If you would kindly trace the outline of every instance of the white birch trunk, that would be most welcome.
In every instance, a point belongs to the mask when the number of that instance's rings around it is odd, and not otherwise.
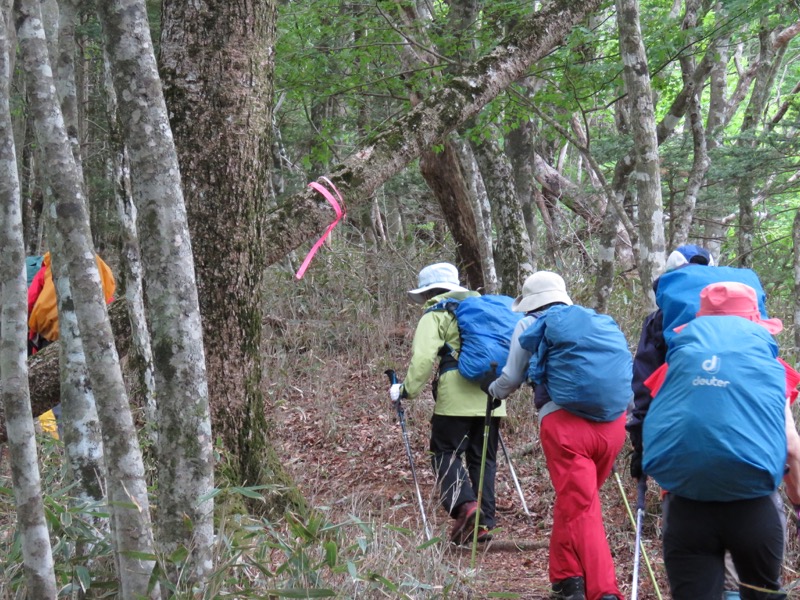
[[[39,140],[44,150],[56,205],[57,227],[65,241],[65,259],[81,331],[93,332],[83,340],[91,381],[98,404],[109,477],[108,494],[114,521],[115,545],[119,567],[120,595],[123,599],[158,598],[158,589],[148,590],[154,561],[149,558],[153,553],[152,531],[143,462],[114,343],[94,254],[80,181],[56,96],[37,0],[22,0],[16,5],[19,43],[23,68],[26,73],[32,112]]]
[[[166,551],[179,544],[192,551],[192,576],[201,583],[213,567],[211,552],[213,537],[213,500],[197,501],[213,488],[213,457],[205,356],[194,266],[178,161],[159,78],[143,0],[110,0],[98,4],[98,11],[104,30],[106,48],[112,69],[124,139],[129,153],[134,202],[138,211],[138,224],[147,291],[147,305],[155,364],[155,377],[158,396],[159,518],[159,545]]]
[[[9,102],[9,57],[4,17],[0,22],[0,238],[4,250],[0,254],[0,361],[0,398],[4,406],[19,531],[22,537],[23,558],[29,597],[44,600],[55,599],[57,593],[52,554],[42,499],[33,422],[29,397],[27,361],[27,320],[25,262],[25,252],[23,243],[20,192]]]
[[[104,52],[104,84],[107,100],[106,106],[110,145],[113,149],[108,167],[109,179],[114,182],[114,191],[120,223],[122,248],[121,255],[121,268],[124,272],[125,294],[131,326],[131,342],[136,362],[135,369],[140,378],[147,421],[152,426],[147,429],[152,442],[157,442],[156,415],[155,380],[150,334],[147,328],[145,313],[141,254],[136,223],[137,213],[132,196],[127,157],[119,126],[116,94],[107,53]]]
[[[652,282],[660,273],[665,261],[665,241],[659,164],[658,141],[648,66],[639,23],[639,0],[617,0],[617,18],[624,79],[631,107],[631,123],[636,161],[635,180],[639,206],[639,273],[648,308],[655,309],[655,303]]]
[[[63,259],[65,250],[61,236],[55,229],[55,222],[47,228],[51,233],[51,266],[56,289],[59,325],[59,362],[62,412],[59,427],[62,433],[70,472],[76,483],[75,496],[79,503],[89,503],[101,500],[104,496],[105,482],[105,468],[100,423],[89,377],[88,369],[76,313],[73,308],[75,304],[65,263]]]
[[[527,276],[533,273],[532,257],[530,251],[530,243],[521,206],[514,183],[513,167],[506,152],[500,148],[496,138],[497,133],[493,131],[491,137],[478,144],[472,144],[491,202],[492,216],[497,233],[496,246],[496,267],[499,272],[500,293],[515,297]]]

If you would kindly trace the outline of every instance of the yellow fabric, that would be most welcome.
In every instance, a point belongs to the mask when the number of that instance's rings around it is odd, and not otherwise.
[[[57,423],[55,415],[52,410],[48,410],[48,411],[39,416],[38,419],[43,432],[49,434],[56,439],[59,439]]]
[[[39,334],[48,341],[56,341],[59,336],[59,331],[56,293],[52,275],[50,255],[48,251],[43,258],[42,266],[45,270],[43,287],[31,311],[28,323],[30,331]],[[105,300],[108,304],[113,298],[116,286],[111,269],[100,257],[96,255],[96,261],[102,284]]]

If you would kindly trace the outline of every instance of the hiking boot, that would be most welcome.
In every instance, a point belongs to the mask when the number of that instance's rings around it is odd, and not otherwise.
[[[477,541],[480,543],[485,543],[490,541],[493,539],[493,535],[490,531],[488,527],[484,525],[479,525]]]
[[[551,600],[585,600],[584,581],[583,577],[576,576],[564,579],[553,583],[552,587]]]
[[[468,539],[469,535],[475,524],[475,516],[477,509],[477,502],[472,501],[464,503],[458,507],[458,512],[449,538],[451,542],[459,545],[464,543]]]

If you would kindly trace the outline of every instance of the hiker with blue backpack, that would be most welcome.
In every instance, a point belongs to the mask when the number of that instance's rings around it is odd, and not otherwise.
[[[623,597],[617,584],[614,565],[604,528],[599,490],[611,472],[615,460],[625,441],[625,409],[630,400],[632,359],[624,336],[612,318],[573,304],[562,277],[550,271],[538,271],[525,279],[521,295],[515,299],[512,309],[525,315],[518,323],[512,337],[508,358],[500,377],[485,386],[487,393],[496,398],[506,398],[528,380],[534,388],[534,400],[540,423],[540,436],[548,470],[556,493],[549,550],[549,576],[554,600],[617,600]]]
[[[495,526],[495,478],[500,419],[506,416],[505,404],[501,404],[492,412],[489,423],[480,511],[477,502],[480,479],[487,397],[478,383],[462,375],[459,353],[462,347],[462,333],[454,311],[446,308],[448,304],[459,305],[468,299],[481,298],[480,294],[460,285],[458,269],[450,263],[437,263],[425,267],[419,272],[418,287],[408,292],[408,298],[425,309],[417,325],[412,344],[412,355],[404,381],[390,386],[390,398],[395,402],[402,398],[414,399],[419,396],[432,376],[435,405],[431,421],[430,446],[432,464],[440,494],[440,503],[453,519],[450,541],[461,544],[468,542],[478,516],[478,542],[491,540],[491,531]]]
[[[781,321],[764,317],[756,289],[737,280],[712,283],[702,289],[695,318],[670,329],[664,329],[668,347],[664,364],[643,382],[652,398],[642,429],[643,456],[642,469],[664,489],[663,554],[673,600],[718,600],[723,594],[726,550],[730,554],[739,578],[739,595],[746,600],[783,599],[781,575],[786,525],[779,487],[783,479],[787,495],[794,506],[800,502],[800,439],[790,409],[800,375],[779,357],[775,336],[782,328]]]
[[[642,424],[652,399],[644,381],[665,362],[667,347],[664,335],[664,312],[660,306],[645,318],[633,363],[633,403],[630,408],[626,425],[633,449],[630,467],[631,476],[639,480],[642,476],[641,462],[642,458]],[[703,282],[691,285],[690,289],[684,290],[679,279],[670,285],[669,276],[661,296],[668,299],[671,294],[677,297],[670,305],[677,307],[671,311],[683,315],[669,319],[679,319],[681,323],[691,319],[698,307],[700,289],[713,281],[714,275],[700,271],[701,266],[714,266],[714,258],[706,248],[692,244],[678,246],[668,257],[665,267],[665,274],[693,265],[694,279]],[[653,287],[654,293],[658,296],[659,284],[664,275],[654,280]],[[701,278],[705,275],[713,278],[706,280]]]
[[[756,290],[760,312],[766,317],[766,296],[756,273],[749,269],[729,267],[717,267],[713,257],[707,249],[693,243],[677,247],[669,256],[665,265],[665,272],[653,282],[653,288],[658,308],[645,318],[633,363],[633,400],[628,412],[627,428],[633,449],[630,465],[631,476],[639,481],[644,476],[642,469],[642,425],[653,398],[644,381],[666,362],[668,343],[675,335],[674,328],[693,319],[699,308],[701,289],[712,283],[726,281],[737,281],[747,284]],[[738,576],[729,555],[726,553],[726,580],[724,598],[734,600],[738,598]]]

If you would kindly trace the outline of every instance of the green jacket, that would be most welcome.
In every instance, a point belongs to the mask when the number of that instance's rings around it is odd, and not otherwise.
[[[444,310],[425,312],[417,324],[412,345],[412,356],[403,385],[406,396],[412,399],[419,395],[438,367],[439,351],[446,344],[456,351],[460,350],[460,337],[457,323],[454,314]],[[441,375],[439,379],[434,414],[448,416],[476,416],[485,417],[487,401],[487,397],[478,384],[470,381],[461,376],[457,369],[451,369]],[[470,296],[478,296],[478,292],[448,292],[437,296],[426,302],[423,308],[427,309],[443,299],[452,298],[460,300]],[[492,414],[496,417],[506,417],[506,407],[504,401]]]

